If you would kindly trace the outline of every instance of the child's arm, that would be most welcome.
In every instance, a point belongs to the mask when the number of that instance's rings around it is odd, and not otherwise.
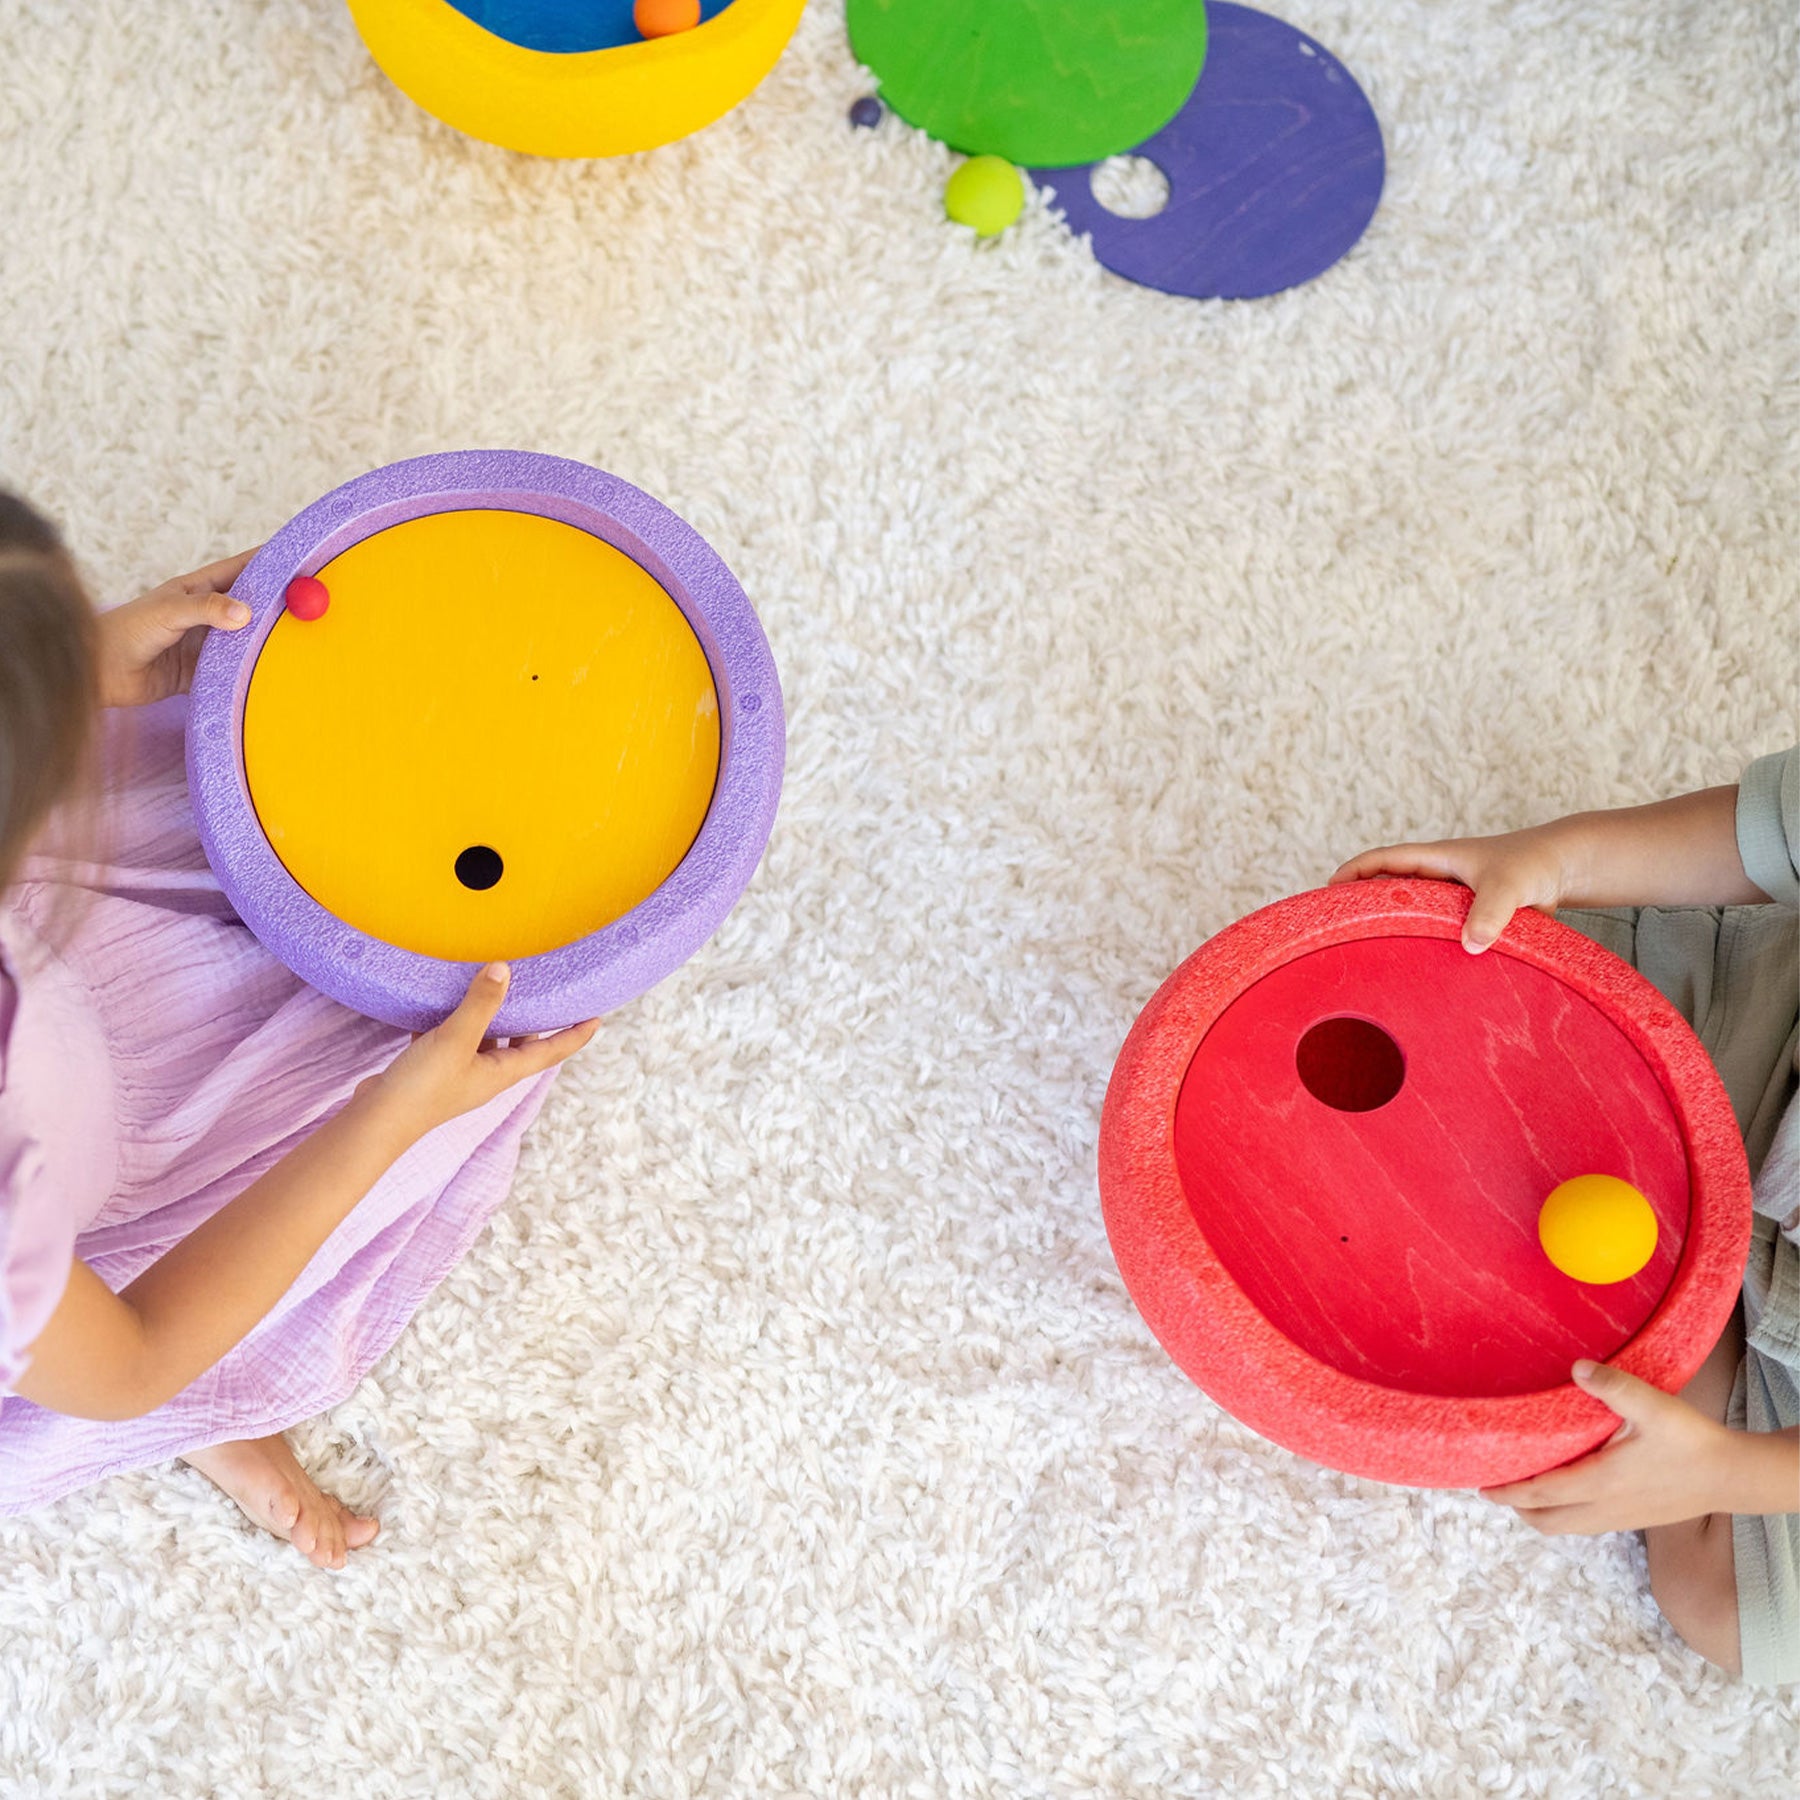
[[[1758,1433],[1732,1430],[1686,1400],[1609,1366],[1586,1362],[1575,1364],[1575,1382],[1621,1417],[1621,1428],[1605,1446],[1563,1467],[1522,1482],[1483,1491],[1486,1497],[1517,1509],[1524,1521],[1545,1534],[1586,1534],[1649,1528],[1713,1514],[1774,1514],[1800,1512],[1800,1430]]]
[[[598,1021],[501,1049],[483,1041],[508,987],[504,965],[493,965],[475,978],[463,1002],[445,1023],[415,1040],[384,1073],[361,1085],[350,1105],[115,1296],[86,1265],[76,1261],[63,1299],[32,1347],[30,1364],[15,1384],[17,1393],[54,1411],[103,1420],[140,1416],[180,1392],[245,1337],[283,1295],[327,1237],[405,1149],[439,1124],[484,1104],[513,1084],[558,1063],[591,1038]]]
[[[1392,846],[1366,851],[1342,865],[1330,878],[1334,884],[1380,875],[1424,875],[1457,880],[1475,890],[1464,926],[1463,943],[1472,953],[1484,950],[1497,939],[1517,907],[1644,905],[1729,905],[1765,902],[1769,897],[1746,877],[1736,839],[1736,785],[1709,789],[1638,807],[1580,814],[1504,835]]]

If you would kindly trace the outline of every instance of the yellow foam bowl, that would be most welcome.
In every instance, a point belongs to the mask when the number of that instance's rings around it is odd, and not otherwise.
[[[687,136],[717,119],[752,92],[776,62],[798,22],[806,0],[740,0],[688,32],[575,54],[545,52],[512,43],[489,32],[443,0],[347,0],[356,28],[377,64],[417,104],[462,133],[515,150],[552,157],[606,157],[643,150]]]
[[[330,597],[322,618],[281,615],[260,650],[244,701],[242,739],[246,785],[265,837],[290,874],[322,907],[371,936],[419,953],[461,962],[519,958],[552,950],[601,929],[648,897],[681,862],[703,825],[720,769],[719,702],[706,654],[678,606],[642,566],[586,531],[533,514],[477,508],[430,515],[385,528],[342,552],[317,572]]]

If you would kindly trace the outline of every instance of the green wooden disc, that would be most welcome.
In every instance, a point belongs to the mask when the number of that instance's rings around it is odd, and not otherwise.
[[[959,151],[1000,156],[1016,164],[1058,168],[1088,163],[1133,149],[1168,123],[1190,97],[1204,60],[1207,36],[1204,0],[848,0],[848,23],[854,52],[879,78],[883,99],[903,118]]]

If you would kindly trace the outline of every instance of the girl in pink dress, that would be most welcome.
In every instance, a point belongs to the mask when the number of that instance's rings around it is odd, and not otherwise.
[[[280,1433],[346,1397],[507,1194],[522,1136],[560,1062],[592,1035],[593,1022],[542,1039],[499,1046],[484,1035],[507,988],[504,964],[483,969],[450,1019],[413,1041],[312,991],[267,954],[235,917],[209,874],[188,808],[183,759],[184,693],[206,630],[239,628],[250,614],[226,592],[248,557],[230,558],[96,616],[53,530],[21,502],[0,493],[0,1511],[17,1512],[114,1473],[179,1456],[206,1474],[257,1522],[330,1568],[378,1530],[308,1480]],[[32,848],[60,804],[86,794],[105,852],[104,866]]]

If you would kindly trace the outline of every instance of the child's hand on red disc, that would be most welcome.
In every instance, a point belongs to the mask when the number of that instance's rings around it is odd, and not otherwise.
[[[1482,1491],[1485,1498],[1513,1507],[1532,1529],[1547,1535],[1588,1534],[1641,1529],[1679,1522],[1727,1509],[1733,1464],[1742,1438],[1689,1403],[1622,1370],[1588,1361],[1575,1364],[1574,1382],[1621,1417],[1621,1426],[1603,1447],[1571,1463],[1524,1481]]]
[[[1461,933],[1464,947],[1475,954],[1487,949],[1500,936],[1516,909],[1526,906],[1549,912],[1571,893],[1573,885],[1563,835],[1549,825],[1500,835],[1397,845],[1367,850],[1340,866],[1329,879],[1332,885],[1383,875],[1418,875],[1458,881],[1475,892]]]

